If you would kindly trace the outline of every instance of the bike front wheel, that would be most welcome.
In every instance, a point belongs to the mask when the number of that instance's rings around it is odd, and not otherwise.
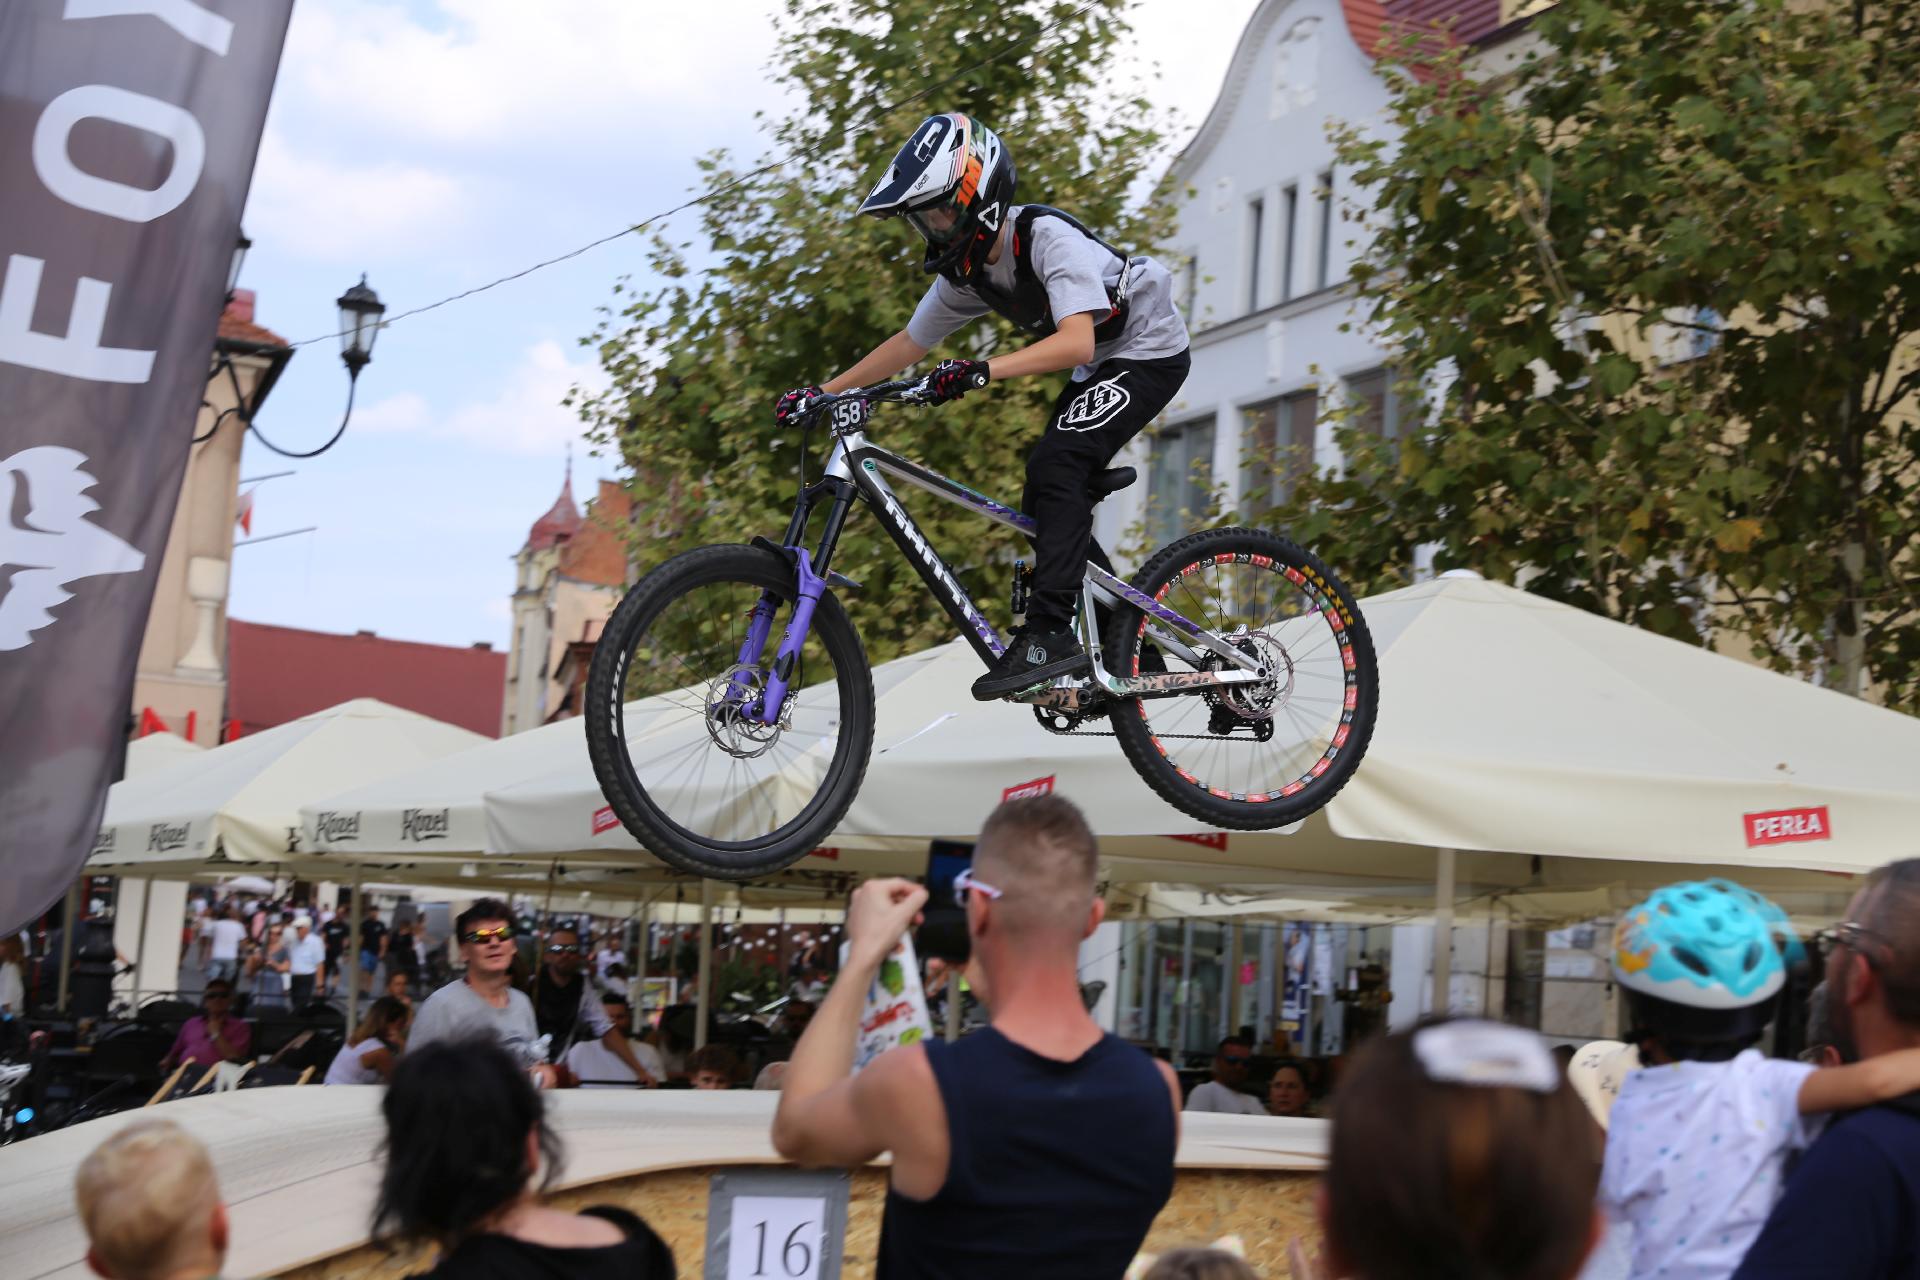
[[[821,597],[782,704],[769,724],[756,712],[796,597],[794,569],[780,556],[752,546],[710,546],[680,555],[649,574],[635,586],[610,618],[592,659],[586,694],[586,737],[597,780],[615,815],[642,846],[670,865],[706,877],[741,880],[782,870],[821,844],[847,811],[868,767],[874,729],[874,697],[870,670],[856,630],[831,592]]]
[[[1379,677],[1369,631],[1352,594],[1320,560],[1290,541],[1263,529],[1227,528],[1194,533],[1162,549],[1135,576],[1133,587],[1263,663],[1268,680],[1161,699],[1142,699],[1114,708],[1111,723],[1122,751],[1141,778],[1175,807],[1214,826],[1242,830],[1270,830],[1299,820],[1325,805],[1353,775],[1371,738],[1377,706]],[[1155,671],[1222,670],[1229,662],[1201,648],[1191,663],[1155,643],[1143,610],[1116,608],[1103,641],[1108,669],[1125,678]]]

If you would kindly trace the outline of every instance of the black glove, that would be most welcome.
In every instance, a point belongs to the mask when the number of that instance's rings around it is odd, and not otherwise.
[[[937,365],[928,378],[934,403],[943,403],[960,398],[969,391],[986,385],[990,375],[988,362],[971,360],[946,360]]]
[[[774,411],[774,419],[777,427],[785,428],[793,424],[796,419],[801,416],[814,401],[824,394],[818,385],[787,390],[777,401]]]

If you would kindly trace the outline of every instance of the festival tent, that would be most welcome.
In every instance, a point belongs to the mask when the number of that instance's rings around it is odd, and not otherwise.
[[[1920,816],[1920,787],[1909,766],[1920,754],[1920,721],[1474,576],[1450,576],[1362,601],[1381,663],[1383,709],[1366,761],[1330,807],[1290,833],[1210,832],[1158,799],[1134,775],[1109,737],[1048,734],[1024,709],[967,697],[978,660],[958,641],[884,666],[903,669],[880,698],[874,758],[855,804],[830,843],[844,861],[865,850],[907,853],[931,838],[968,838],[1003,796],[1049,790],[1073,797],[1087,811],[1115,879],[1197,884],[1283,882],[1291,886],[1430,885],[1450,861],[1456,885],[1534,889],[1642,887],[1689,876],[1732,873],[1765,892],[1846,893],[1848,877],[1908,853]],[[604,805],[584,758],[485,796],[490,845],[497,853],[540,854],[637,848],[622,829],[592,831],[591,816]]]
[[[136,875],[207,869],[215,864],[287,862],[295,859],[299,803],[308,798],[361,783],[484,742],[479,734],[371,699],[358,699],[228,743],[151,773],[131,777],[113,786],[89,868],[101,872]]]

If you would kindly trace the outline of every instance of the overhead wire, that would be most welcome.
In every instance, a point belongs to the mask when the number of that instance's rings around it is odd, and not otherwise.
[[[647,228],[674,215],[709,202],[742,185],[788,163],[785,157],[769,162],[664,211],[564,252],[497,278],[418,307],[412,308],[380,322],[382,328],[510,283]],[[1038,32],[894,102],[876,108],[853,127],[863,127],[1017,52],[1036,52],[1047,35],[1109,0],[1086,0],[1080,6],[1043,25]],[[288,345],[295,348],[347,336],[348,330],[304,339]]]

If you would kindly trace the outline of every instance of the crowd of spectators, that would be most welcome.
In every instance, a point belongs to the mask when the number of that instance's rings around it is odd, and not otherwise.
[[[990,1018],[974,1035],[904,1044],[853,1070],[866,992],[926,905],[926,889],[906,880],[869,880],[850,898],[839,979],[786,1006],[775,1037],[791,1055],[762,1069],[753,1087],[778,1090],[771,1140],[798,1165],[843,1167],[891,1157],[877,1256],[880,1277],[1120,1277],[1171,1195],[1183,1112],[1331,1119],[1314,1239],[1292,1244],[1295,1280],[1614,1280],[1618,1277],[1920,1277],[1920,858],[1872,875],[1837,926],[1816,937],[1822,976],[1805,1063],[1759,1052],[1799,946],[1778,907],[1726,881],[1670,886],[1620,920],[1614,970],[1632,1016],[1627,1042],[1558,1052],[1534,1032],[1479,1018],[1432,1018],[1363,1045],[1328,1095],[1313,1062],[1273,1060],[1256,1083],[1249,1038],[1223,1038],[1206,1079],[1185,1096],[1171,1066],[1098,1027],[1080,996],[1077,949],[1102,920],[1094,837],[1070,802],[1051,796],[1008,802],[988,818],[960,892],[972,956],[965,979]],[[700,1091],[743,1087],[747,1072],[725,1044],[694,1049],[659,1025],[652,1043],[631,1038],[632,1007],[610,983],[626,957],[565,928],[551,931],[528,994],[514,983],[516,920],[508,904],[482,899],[455,922],[465,975],[413,1005],[403,991],[374,1000],[327,1073],[328,1084],[386,1084],[384,1171],[372,1232],[397,1247],[431,1247],[426,1276],[671,1276],[672,1255],[645,1222],[615,1207],[560,1213],[542,1200],[562,1161],[541,1088],[644,1086],[676,1074]],[[142,1260],[184,1258],[218,1268],[228,1225],[206,1154],[170,1124],[145,1122],[119,1132],[84,1165],[75,1188],[100,1275],[160,1275]],[[214,978],[168,1059],[238,1060],[247,1054],[246,1024],[230,1016],[233,982]],[[1147,1280],[1241,1280],[1255,1274],[1234,1252],[1194,1247],[1155,1259]],[[401,925],[374,938],[390,948],[408,932]]]

